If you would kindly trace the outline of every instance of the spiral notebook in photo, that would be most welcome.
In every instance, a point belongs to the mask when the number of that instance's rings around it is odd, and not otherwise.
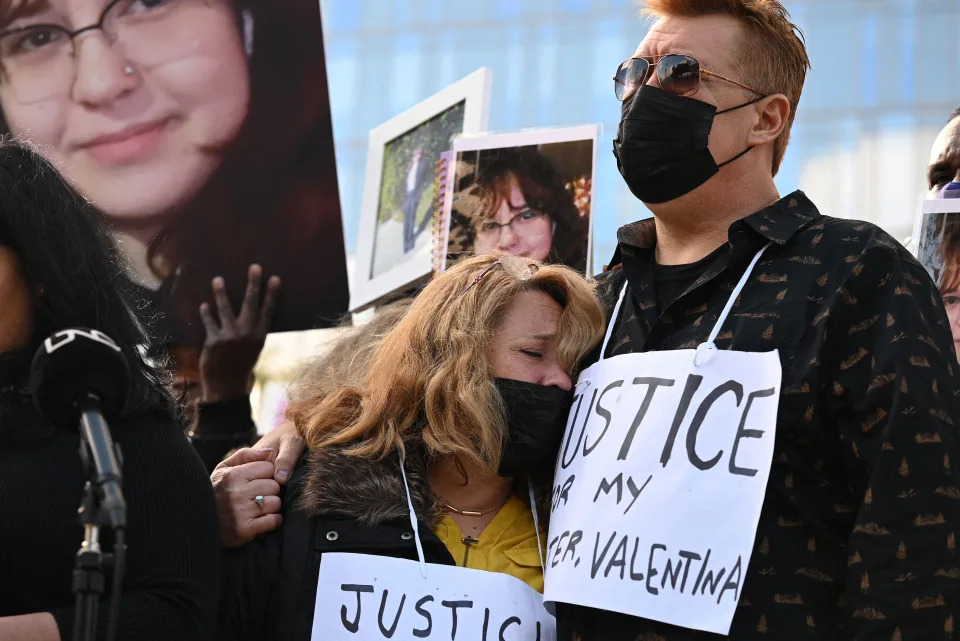
[[[450,177],[450,172],[453,166],[453,151],[442,152],[440,159],[435,163],[432,235],[432,247],[431,252],[433,275],[439,274],[443,269],[447,243],[447,231],[449,227],[449,209],[446,205],[452,191],[453,181]]]

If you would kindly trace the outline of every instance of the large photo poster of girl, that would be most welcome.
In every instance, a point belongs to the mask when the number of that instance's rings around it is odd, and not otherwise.
[[[315,0],[7,0],[0,3],[0,125],[3,132],[33,142],[103,214],[126,256],[128,281],[149,301],[158,341],[195,344],[204,340],[199,305],[211,301],[211,279],[222,276],[234,307],[240,307],[250,264],[261,264],[265,279],[274,274],[282,280],[272,331],[330,326],[347,310],[348,288],[319,3]]]

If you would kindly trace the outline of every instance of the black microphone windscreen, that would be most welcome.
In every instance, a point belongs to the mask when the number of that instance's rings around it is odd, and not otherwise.
[[[77,403],[92,393],[99,401],[99,409],[107,419],[120,413],[126,401],[130,376],[129,365],[120,348],[110,337],[97,330],[81,328],[69,328],[54,333],[43,341],[33,358],[30,377],[30,389],[35,405],[48,421],[61,428],[77,430],[80,411]]]

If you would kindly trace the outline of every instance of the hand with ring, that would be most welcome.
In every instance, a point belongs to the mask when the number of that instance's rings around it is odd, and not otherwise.
[[[238,451],[217,466],[211,476],[217,500],[219,517],[221,545],[225,548],[234,548],[242,546],[257,536],[278,528],[282,521],[281,511],[280,486],[274,479],[274,464],[269,460],[273,452],[269,449],[259,449],[245,448]]]

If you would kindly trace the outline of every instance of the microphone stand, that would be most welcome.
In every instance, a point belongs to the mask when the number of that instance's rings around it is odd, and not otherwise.
[[[73,641],[97,641],[99,603],[105,587],[105,571],[113,569],[113,584],[107,641],[115,639],[125,561],[125,503],[120,489],[119,464],[119,451],[112,441],[104,420],[94,406],[84,403],[81,419],[80,455],[86,479],[83,498],[78,513],[79,522],[84,528],[84,539],[76,557],[72,586],[76,601],[73,636]],[[114,554],[104,554],[101,548],[100,535],[102,527],[112,527],[114,535]]]

